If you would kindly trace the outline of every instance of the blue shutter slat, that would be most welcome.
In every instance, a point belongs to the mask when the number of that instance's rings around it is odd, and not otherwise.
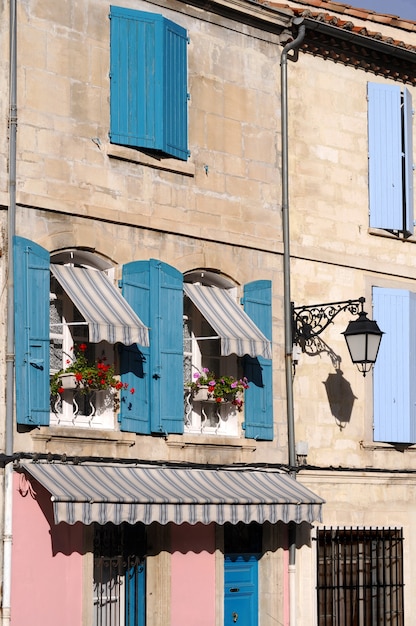
[[[413,118],[412,103],[412,99],[409,91],[405,87],[404,92],[404,148],[405,170],[405,228],[408,233],[413,233],[414,229],[414,213],[413,190],[413,139],[412,122]]]
[[[122,346],[120,356],[121,381],[129,385],[129,389],[134,388],[135,393],[121,392],[120,415],[120,430],[144,434],[150,434],[150,383],[149,379],[150,357],[150,347],[133,345],[128,347]],[[122,272],[122,293],[124,297],[146,326],[150,327],[149,334],[150,343],[152,339],[152,330],[150,322],[150,274],[148,261],[138,261],[124,265]]]
[[[187,140],[187,37],[186,30],[160,15],[111,6],[110,19],[110,140],[114,143],[153,150],[185,160],[188,158]]]
[[[368,83],[368,131],[369,153],[369,183],[370,223],[371,227],[393,230],[403,230],[402,148],[401,105],[401,92],[399,86]]]
[[[377,288],[373,289],[374,316],[384,333],[374,371],[374,441],[401,443],[416,443],[416,389],[414,383],[416,372],[416,366],[411,355],[415,355],[416,343],[416,295],[406,290]]]
[[[13,242],[14,250],[14,295],[15,317],[15,362],[17,423],[35,426],[49,425],[50,408],[49,375],[49,314],[50,262],[49,253],[37,244],[21,237],[15,237]]]
[[[249,381],[249,388],[245,393],[244,420],[245,434],[247,438],[266,440],[273,440],[273,404],[272,381],[272,360],[261,357],[253,358],[246,355],[244,359],[244,373]],[[272,337],[272,313],[271,309],[272,299],[271,281],[261,280],[247,284],[244,288],[244,310],[270,341]]]
[[[184,408],[183,403],[183,345],[182,332],[183,298],[182,274],[175,269],[159,261],[151,259],[150,261],[135,261],[124,266],[122,281],[123,295],[149,329],[149,347],[133,346],[121,349],[121,362],[122,380],[135,389],[135,394],[122,394],[120,417],[121,430],[145,434],[153,433],[183,433]]]
[[[181,272],[166,264],[154,259],[150,260],[152,328],[156,330],[151,335],[151,377],[150,381],[151,389],[151,431],[157,433],[182,433],[184,425],[183,376],[183,278]]]

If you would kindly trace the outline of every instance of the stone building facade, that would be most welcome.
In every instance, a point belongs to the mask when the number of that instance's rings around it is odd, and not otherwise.
[[[414,354],[412,301],[415,288],[413,214],[411,100],[415,98],[416,24],[352,10],[334,2],[236,3],[126,0],[111,7],[95,0],[67,4],[11,0],[3,4],[1,79],[10,98],[1,100],[0,188],[4,319],[0,330],[3,475],[3,623],[123,626],[229,625],[380,623],[374,615],[388,615],[387,623],[399,626],[410,620],[414,604],[411,572],[414,471],[412,377]],[[384,332],[376,368],[363,377],[350,362],[341,333],[349,319],[346,311],[302,351],[287,355],[288,297],[297,306],[361,298]],[[110,389],[64,388],[62,374],[80,354],[115,374]],[[206,400],[198,400],[191,385],[205,369],[221,378],[232,376],[246,390],[213,403],[213,384]],[[50,397],[49,380],[56,374],[58,392]],[[351,571],[349,582],[336,575],[344,567]],[[382,108],[380,85],[389,93]],[[382,136],[384,140],[373,147],[368,139]],[[287,158],[288,205],[284,197]],[[400,424],[393,435],[388,424]]]

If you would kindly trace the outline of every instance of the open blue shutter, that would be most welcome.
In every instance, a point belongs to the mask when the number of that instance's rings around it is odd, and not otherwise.
[[[121,392],[120,415],[120,427],[122,431],[133,432],[144,434],[150,434],[150,382],[149,378],[150,364],[150,347],[134,345],[130,346],[121,346],[120,361],[121,381],[129,385],[129,392]],[[122,293],[124,297],[138,315],[145,326],[151,327],[150,310],[150,274],[148,261],[138,261],[124,265],[122,271]],[[134,395],[130,393],[130,389],[135,389]]]
[[[113,143],[154,150],[184,160],[188,159],[187,115],[187,34],[185,29],[160,15],[112,6],[110,14],[110,37],[111,41],[110,60],[110,138]]]
[[[373,287],[374,318],[384,332],[374,370],[374,441],[405,443],[416,443],[416,364],[414,356],[416,352],[416,295],[406,290]]]
[[[151,432],[160,433],[183,433],[183,350],[182,327],[183,305],[182,274],[175,269],[159,261],[151,259],[150,261],[135,261],[124,266],[122,281],[123,295],[149,329],[150,348],[138,346],[122,347],[121,358],[122,380],[135,389],[135,394],[123,393],[120,412],[121,430],[146,434]]]
[[[16,404],[17,423],[35,426],[49,425],[50,412],[49,373],[49,302],[50,280],[50,262],[49,253],[42,247],[24,238],[14,237],[14,296],[15,318],[15,358]]]
[[[404,91],[404,148],[405,170],[405,228],[408,233],[413,233],[414,227],[414,215],[413,192],[413,138],[412,121],[413,117],[412,100],[409,90],[405,88]]]
[[[368,131],[369,153],[369,183],[370,223],[371,227],[393,230],[403,230],[403,195],[402,172],[402,134],[401,111],[401,91],[399,86],[382,84],[368,83]]]
[[[244,359],[244,373],[249,381],[249,388],[245,393],[245,401],[244,412],[245,420],[244,425],[246,437],[264,440],[273,440],[273,404],[272,381],[272,360],[261,357],[253,358],[246,355]],[[271,281],[261,280],[244,285],[244,310],[268,339],[272,340],[272,319],[271,300],[272,296]]]
[[[162,262],[150,259],[151,285],[151,382],[151,399],[152,403],[151,420],[151,431],[157,433],[182,433],[184,424],[183,371],[183,276],[178,270]]]

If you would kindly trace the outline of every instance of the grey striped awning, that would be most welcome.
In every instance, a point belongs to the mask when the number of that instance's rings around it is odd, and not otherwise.
[[[184,283],[184,291],[221,339],[221,353],[224,357],[233,353],[239,356],[248,355],[253,357],[260,356],[271,359],[271,343],[241,307],[240,308],[227,291],[220,288]]]
[[[105,340],[112,344],[118,342],[128,345],[136,343],[145,346],[149,345],[148,330],[127,302],[103,272],[85,268],[51,264],[51,271],[69,297],[83,316],[89,327],[89,342],[96,343]]]
[[[97,522],[101,524],[126,522],[133,524],[137,522],[165,524],[169,522],[195,524],[251,522],[312,522],[321,519],[321,508],[324,500],[289,476],[276,470],[233,469],[204,469],[115,464],[22,462],[21,466],[50,492],[53,505],[55,523],[65,522],[69,524]]]

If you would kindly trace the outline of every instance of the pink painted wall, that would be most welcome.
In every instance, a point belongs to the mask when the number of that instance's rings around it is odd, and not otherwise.
[[[54,525],[50,494],[40,485],[32,481],[34,493],[28,487],[27,481],[15,472],[13,488],[13,536],[12,559],[11,604],[11,626],[82,626],[82,525],[71,526],[64,524]]]
[[[171,544],[172,548],[171,571],[171,626],[213,626],[215,622],[215,524],[206,525],[200,524],[193,525],[183,524],[181,525],[172,525]]]

